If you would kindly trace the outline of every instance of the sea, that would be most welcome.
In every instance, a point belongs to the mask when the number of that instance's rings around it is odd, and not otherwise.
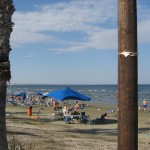
[[[69,87],[74,90],[91,98],[91,102],[96,103],[102,104],[117,105],[117,100],[118,86],[116,85],[44,85],[38,84],[34,85],[28,84],[30,85],[13,84],[9,84],[7,87],[7,96],[14,95],[22,91],[26,93],[27,94],[33,94],[36,92],[46,93],[66,87]],[[138,101],[139,105],[143,105],[142,104],[143,99],[147,99],[149,102],[150,98],[150,85],[138,85]]]

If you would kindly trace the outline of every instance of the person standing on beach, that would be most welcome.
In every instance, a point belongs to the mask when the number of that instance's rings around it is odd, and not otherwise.
[[[148,102],[145,98],[143,101],[143,107],[145,113],[147,110]]]
[[[56,100],[53,100],[53,110],[56,111]]]

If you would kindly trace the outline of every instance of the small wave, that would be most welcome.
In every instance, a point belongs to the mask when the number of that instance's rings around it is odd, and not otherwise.
[[[92,92],[94,90],[89,90],[87,91]]]

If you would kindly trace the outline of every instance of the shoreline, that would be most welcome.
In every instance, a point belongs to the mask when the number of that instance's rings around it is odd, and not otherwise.
[[[13,92],[14,96],[16,93],[21,91],[26,92],[27,96],[29,93],[29,96],[33,95],[36,91],[38,91],[44,94],[45,93],[50,92],[55,90],[60,89],[66,86],[69,86],[76,91],[80,92],[85,95],[86,95],[92,99],[91,101],[94,103],[104,104],[108,105],[109,104],[113,105],[117,105],[117,97],[116,99],[117,91],[117,85],[115,84],[108,84],[102,85],[104,84],[90,85],[69,85],[71,84],[65,85],[59,85],[40,84],[28,85],[23,85],[17,84],[19,85],[12,85],[8,86],[7,91],[8,96],[11,96]],[[149,101],[150,93],[150,85],[148,84],[139,84],[138,93],[138,103],[139,105],[142,103],[143,99],[148,99]]]

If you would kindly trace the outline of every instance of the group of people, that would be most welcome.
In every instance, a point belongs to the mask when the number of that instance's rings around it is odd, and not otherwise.
[[[145,99],[144,98],[142,103],[144,112],[147,112],[148,106],[148,100]],[[142,107],[140,104],[138,110],[141,111]]]
[[[67,111],[66,110],[68,111],[70,115],[76,115],[79,113],[77,112],[79,109],[83,109],[84,105],[85,104],[79,103],[77,100],[74,105],[75,106],[70,107],[70,108],[66,106],[68,105],[64,104],[63,111]]]
[[[76,103],[73,105],[75,106],[69,107],[65,104],[64,105],[62,111],[63,109],[64,120],[66,123],[70,123],[73,119],[77,121],[77,120],[81,123],[87,123],[89,121],[88,118],[90,116],[86,115],[85,116],[85,112],[80,112],[80,113],[76,110],[80,109],[80,104],[78,102],[77,100]]]
[[[64,106],[64,108],[67,107],[65,102],[63,107],[58,101],[57,101],[53,99],[52,101],[53,109],[53,110],[57,111],[55,110],[63,109]],[[84,106],[85,108],[85,104],[79,103],[77,100],[72,108],[69,108],[72,110],[73,109],[77,111],[77,110],[82,109],[83,109]],[[87,106],[87,105],[86,104],[86,106]]]

